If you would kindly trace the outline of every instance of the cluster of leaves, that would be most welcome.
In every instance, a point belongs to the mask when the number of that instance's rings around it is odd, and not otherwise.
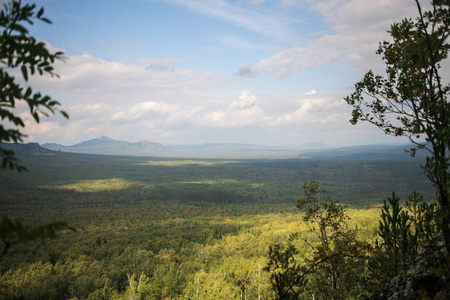
[[[0,13],[0,118],[5,124],[0,124],[0,142],[22,142],[25,136],[21,131],[25,124],[21,116],[14,111],[19,100],[25,102],[33,119],[39,124],[42,115],[48,116],[48,112],[55,113],[60,104],[50,96],[34,91],[30,85],[22,84],[22,80],[26,83],[33,74],[57,76],[54,72],[53,65],[55,61],[64,59],[64,53],[60,51],[52,53],[44,41],[39,41],[30,35],[25,25],[33,25],[34,20],[51,23],[47,18],[43,17],[44,11],[43,7],[38,10],[35,4],[23,4],[19,1],[14,0],[6,3]],[[0,157],[2,157],[2,168],[16,169],[20,171],[26,170],[24,166],[20,165],[13,151],[0,148]],[[15,70],[20,70],[21,79],[15,78],[13,74],[19,73]],[[69,118],[66,112],[60,111],[64,117]]]

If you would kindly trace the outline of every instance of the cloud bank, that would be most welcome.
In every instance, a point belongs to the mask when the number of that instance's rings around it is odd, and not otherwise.
[[[339,64],[346,66],[359,76],[369,69],[383,69],[382,61],[374,54],[379,41],[387,38],[389,25],[405,16],[415,16],[416,9],[410,0],[383,0],[377,1],[355,0],[289,0],[277,1],[249,0],[245,2],[186,0],[166,0],[169,5],[181,8],[195,15],[199,14],[244,30],[242,36],[231,35],[223,41],[238,53],[232,60],[236,70],[227,75],[208,72],[208,65],[194,66],[193,60],[186,62],[180,57],[123,57],[107,60],[92,52],[69,56],[66,63],[58,62],[55,68],[62,78],[55,80],[45,77],[33,78],[30,82],[36,88],[55,96],[70,115],[70,121],[57,116],[45,120],[37,126],[23,109],[27,132],[30,141],[72,144],[104,135],[117,139],[132,141],[147,140],[169,144],[220,142],[239,142],[271,145],[322,142],[338,145],[382,141],[383,137],[377,131],[366,126],[352,127],[348,121],[351,110],[342,99],[344,86],[333,92],[324,93],[310,80],[308,72]],[[326,30],[308,32],[299,27],[308,25],[286,12],[301,5],[320,16]],[[198,51],[204,51],[220,60],[228,61],[229,48],[215,45],[198,45]],[[324,81],[334,84],[335,78],[327,74],[318,72],[317,82]],[[299,88],[303,82],[288,81],[300,73],[309,85]],[[253,40],[245,39],[249,32],[259,35]],[[251,61],[254,52],[266,56]],[[346,83],[350,89],[354,79]],[[286,82],[292,82],[288,89]]]

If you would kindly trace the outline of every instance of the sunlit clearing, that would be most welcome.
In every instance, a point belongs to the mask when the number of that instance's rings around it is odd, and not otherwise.
[[[75,183],[71,184],[60,185],[48,186],[43,186],[46,188],[52,188],[70,190],[74,190],[80,192],[96,192],[108,190],[119,190],[129,188],[137,185],[140,183],[128,181],[121,178],[110,178],[112,179],[94,180],[87,180],[79,181]]]
[[[210,180],[192,181],[185,181],[180,183],[189,184],[206,184],[210,185],[217,184],[234,184],[239,183],[239,181],[232,179],[218,179],[214,180]]]
[[[171,160],[167,161],[150,161],[139,163],[138,165],[162,166],[168,166],[172,167],[184,165],[200,165],[207,166],[224,164],[231,163],[238,163],[238,161],[206,161],[186,160]]]

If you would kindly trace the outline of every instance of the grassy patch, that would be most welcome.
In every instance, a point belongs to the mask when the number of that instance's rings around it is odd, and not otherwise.
[[[220,165],[232,163],[240,163],[237,161],[208,161],[186,160],[176,160],[156,161],[152,161],[154,160],[140,163],[136,164],[138,165],[159,166],[163,166],[174,167],[186,165],[200,165],[205,166]]]
[[[98,192],[110,190],[120,190],[128,188],[138,186],[136,185],[142,186],[143,184],[141,183],[130,181],[120,178],[112,178],[108,179],[92,180],[87,180],[77,181],[76,183],[59,185],[43,186],[40,187],[47,188],[52,188],[66,190],[73,190],[79,192]]]

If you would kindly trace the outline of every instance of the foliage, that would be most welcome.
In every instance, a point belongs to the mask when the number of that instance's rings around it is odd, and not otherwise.
[[[409,220],[411,224],[411,254],[413,257],[418,255],[420,251],[423,247],[427,246],[441,229],[439,220],[440,218],[440,212],[438,209],[438,205],[434,202],[430,203],[424,202],[424,196],[414,191],[408,198],[405,205],[407,210],[409,213]]]
[[[388,274],[398,275],[400,270],[400,262],[403,261],[401,254],[401,238],[402,230],[406,231],[410,236],[410,228],[409,223],[407,224],[405,218],[407,218],[400,205],[400,200],[393,192],[391,197],[384,200],[381,216],[381,220],[379,222],[379,227],[378,234],[381,239],[381,243],[376,245],[380,248],[384,249],[386,253],[386,257],[384,257],[384,265],[389,269],[383,277],[385,279],[392,277]]]
[[[57,231],[63,230],[68,229],[66,230],[77,231],[72,227],[68,226],[68,224],[64,222],[55,222],[48,224],[31,228],[27,228],[23,226],[22,222],[18,221],[14,222],[4,216],[0,224],[0,239],[4,245],[2,252],[0,254],[0,261],[11,246],[17,243],[26,243],[30,241],[49,239],[53,239],[56,238]]]
[[[370,290],[374,291],[388,283],[391,278],[398,275],[405,265],[407,261],[413,260],[430,242],[435,236],[438,231],[436,204],[423,202],[423,196],[414,191],[409,197],[405,204],[406,211],[400,205],[400,198],[393,193],[391,197],[385,199],[382,209],[377,233],[381,241],[376,240],[376,246],[369,264]]]
[[[299,234],[292,234],[289,238],[285,246],[283,247],[279,244],[272,245],[269,249],[267,266],[265,268],[266,271],[270,272],[270,279],[274,290],[277,296],[277,299],[298,299],[299,295],[305,292],[307,280],[307,275],[311,274],[314,270],[314,266],[308,268],[307,266],[299,264],[296,257],[299,253],[299,251],[295,245],[293,245],[293,241]]]
[[[339,198],[345,198],[349,206],[345,212],[350,217],[341,228],[346,233],[332,247],[332,251],[346,254],[333,256],[333,263],[339,266],[339,294],[332,295],[336,300],[346,293],[354,298],[367,294],[359,280],[364,274],[361,256],[365,256],[368,251],[358,250],[356,241],[374,243],[380,209],[375,208],[381,197],[390,195],[384,189],[399,189],[401,197],[407,197],[406,191],[416,187],[429,196],[433,194],[426,181],[420,178],[420,168],[414,160],[396,161],[319,161],[297,160],[246,160],[230,163],[176,165],[140,164],[145,161],[160,161],[156,158],[86,155],[63,153],[28,153],[16,151],[17,156],[29,168],[28,172],[0,172],[0,213],[33,227],[56,220],[65,220],[77,229],[77,233],[61,231],[58,239],[16,244],[10,248],[0,265],[0,297],[13,298],[6,295],[24,295],[25,299],[49,298],[54,284],[65,298],[92,299],[122,299],[131,294],[129,276],[134,276],[134,285],[143,273],[148,278],[141,295],[151,299],[171,298],[188,299],[273,299],[277,296],[271,286],[270,273],[263,270],[268,262],[270,246],[279,244],[282,252],[290,235],[299,231],[298,237],[291,242],[299,252],[293,258],[304,269],[327,257],[314,229],[303,221],[302,216],[292,203],[298,193],[300,182],[309,177],[315,177],[319,185]],[[310,299],[313,291],[316,298],[328,298],[330,257],[307,276],[306,291],[299,298]],[[42,269],[48,272],[46,284],[39,283]],[[322,194],[321,200],[328,198]]]
[[[42,115],[48,116],[48,112],[54,113],[58,109],[59,103],[51,97],[32,90],[32,86],[26,85],[30,77],[36,74],[43,75],[57,76],[54,72],[53,67],[54,61],[64,59],[63,52],[58,51],[53,53],[43,41],[39,41],[30,35],[26,25],[32,25],[35,20],[50,23],[52,22],[43,16],[44,8],[37,9],[36,4],[22,4],[21,1],[13,0],[3,6],[0,14],[0,118],[4,124],[0,124],[0,142],[22,142],[25,135],[20,131],[25,125],[22,117],[14,111],[19,101],[23,101],[28,107],[31,115],[38,124]],[[0,157],[2,157],[2,168],[16,169],[19,171],[26,170],[24,166],[20,165],[13,151],[0,148]],[[69,118],[66,112],[60,111],[64,117]],[[21,83],[22,79],[26,84]]]
[[[304,196],[299,197],[297,200],[297,208],[304,212],[303,218],[304,222],[311,225],[313,230],[318,229],[319,233],[318,236],[322,245],[326,250],[330,250],[330,237],[337,237],[337,235],[341,234],[344,225],[348,218],[345,212],[346,206],[343,205],[333,197],[329,196],[325,199],[321,199],[321,193],[325,193],[327,191],[319,189],[317,182],[316,184],[313,179],[309,184],[304,180],[303,188]]]
[[[348,218],[345,212],[346,207],[340,204],[337,200],[330,196],[325,199],[321,199],[321,193],[325,193],[327,191],[319,189],[318,184],[312,181],[308,184],[305,180],[303,187],[304,195],[297,199],[297,207],[304,212],[303,221],[310,225],[313,231],[319,230],[318,231],[317,235],[320,241],[320,247],[318,251],[323,251],[327,255],[331,255],[336,242],[344,235],[343,227]],[[333,293],[337,288],[337,267],[332,259],[329,262],[329,273],[326,277],[330,278],[330,288]]]
[[[304,240],[312,249],[312,253],[308,254],[303,261],[299,260],[299,249],[292,243],[298,236],[292,234],[284,247],[279,244],[272,245],[269,251],[269,260],[266,268],[271,274],[271,282],[278,299],[299,299],[300,295],[306,292],[312,297],[340,299],[347,299],[349,294],[365,294],[359,289],[360,285],[353,279],[361,276],[365,270],[365,263],[368,257],[367,253],[371,250],[370,245],[357,239],[356,233],[345,228],[349,220],[345,207],[332,197],[321,199],[321,193],[325,192],[312,180],[309,184],[305,181],[303,185],[304,195],[297,200],[297,207],[304,211],[303,220],[308,225],[313,236],[310,241]]]
[[[25,136],[21,131],[25,124],[21,116],[13,111],[18,101],[24,101],[27,105],[34,120],[39,124],[41,115],[48,116],[48,112],[54,113],[60,103],[46,95],[36,92],[29,86],[24,85],[20,81],[28,82],[29,75],[44,75],[57,76],[53,70],[53,62],[63,59],[63,52],[52,53],[46,44],[29,35],[29,31],[24,25],[33,25],[33,21],[37,20],[47,23],[52,22],[43,16],[45,10],[41,8],[36,12],[36,4],[28,4],[22,5],[21,1],[12,0],[4,5],[0,13],[0,28],[1,32],[0,47],[0,118],[5,124],[0,124],[0,142],[22,142]],[[0,227],[0,237],[4,245],[0,260],[6,254],[11,245],[19,242],[24,243],[32,240],[54,238],[58,230],[66,229],[75,230],[64,222],[55,222],[29,229],[25,228],[20,221],[13,222],[8,217],[3,217]],[[20,172],[27,169],[18,162],[13,150],[0,147],[0,156],[2,160],[1,169],[15,169]],[[18,81],[13,75],[20,69],[21,77]],[[67,112],[61,111],[64,117],[68,118]]]
[[[450,147],[450,104],[448,98],[450,87],[441,76],[441,65],[446,64],[450,47],[448,40],[450,33],[450,2],[442,0],[431,0],[432,7],[430,11],[422,12],[420,2],[416,0],[419,16],[416,20],[406,19],[391,26],[390,33],[393,41],[380,43],[377,53],[381,55],[386,64],[386,77],[376,75],[371,71],[367,72],[362,81],[356,83],[354,93],[345,98],[346,102],[353,107],[351,123],[355,124],[359,121],[367,121],[382,129],[385,133],[397,136],[407,136],[416,146],[410,149],[410,154],[414,156],[419,149],[427,149],[429,154],[423,167],[428,177],[437,188],[438,202],[443,213],[442,224],[447,249],[450,250],[450,177],[449,173]]]
[[[142,273],[137,280],[135,274],[129,275],[130,274],[127,275],[129,284],[124,295],[124,299],[134,300],[138,300],[145,299],[149,296],[149,291],[150,287],[149,284],[149,280],[146,275]]]

